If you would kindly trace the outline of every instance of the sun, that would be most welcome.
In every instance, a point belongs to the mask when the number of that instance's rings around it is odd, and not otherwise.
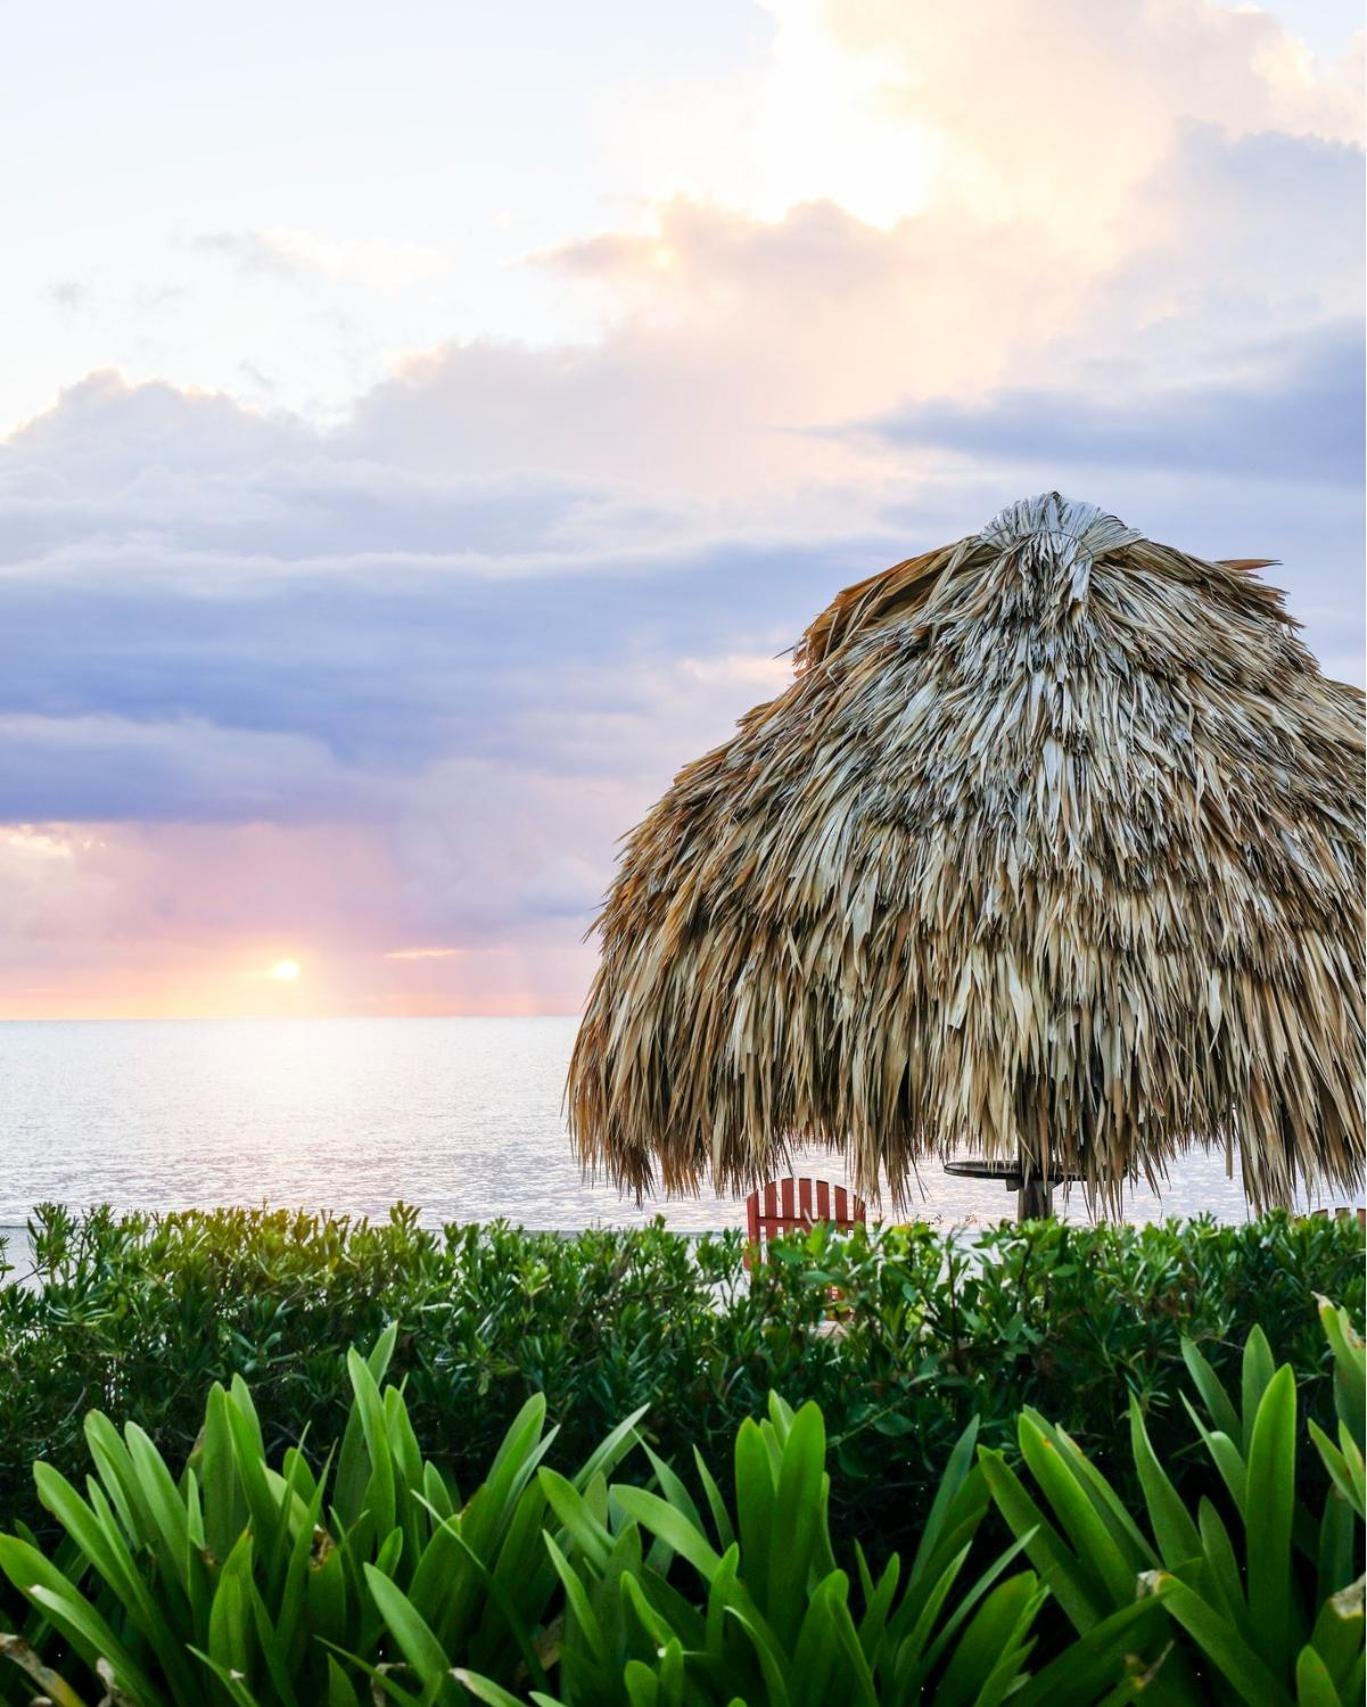
[[[302,971],[300,963],[293,959],[283,959],[276,962],[270,969],[267,975],[274,980],[288,983],[292,983],[300,979]]]

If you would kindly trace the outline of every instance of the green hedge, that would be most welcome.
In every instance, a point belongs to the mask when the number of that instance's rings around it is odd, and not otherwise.
[[[1277,1360],[1293,1364],[1310,1415],[1330,1420],[1327,1361],[1313,1306],[1316,1293],[1341,1301],[1357,1323],[1363,1315],[1363,1237],[1355,1223],[1275,1217],[1233,1229],[1202,1220],[1156,1227],[1001,1226],[971,1248],[923,1227],[836,1239],[822,1231],[779,1246],[751,1283],[737,1234],[688,1241],[663,1229],[545,1236],[500,1225],[426,1230],[401,1206],[382,1223],[238,1209],[150,1218],[42,1210],[32,1226],[39,1283],[0,1289],[0,1522],[44,1522],[32,1499],[31,1464],[40,1456],[72,1474],[84,1463],[80,1418],[90,1406],[141,1425],[172,1461],[192,1449],[207,1384],[239,1373],[252,1384],[272,1457],[304,1435],[333,1439],[350,1404],[339,1353],[399,1324],[393,1367],[426,1450],[461,1482],[484,1466],[529,1393],[544,1391],[567,1454],[583,1456],[623,1416],[646,1404],[649,1441],[663,1456],[724,1456],[742,1418],[762,1411],[769,1391],[821,1404],[832,1446],[834,1511],[880,1553],[914,1533],[955,1439],[976,1413],[984,1444],[1010,1446],[1017,1412],[1032,1405],[1056,1419],[1122,1483],[1128,1474],[1127,1392],[1136,1393],[1156,1446],[1179,1483],[1196,1462],[1182,1405],[1181,1336],[1192,1336],[1224,1379],[1254,1321],[1261,1323]],[[829,1333],[829,1286],[840,1287],[839,1332]]]

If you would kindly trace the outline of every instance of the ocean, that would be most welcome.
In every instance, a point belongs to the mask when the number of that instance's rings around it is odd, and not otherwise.
[[[426,1221],[507,1219],[534,1228],[569,1230],[592,1225],[637,1226],[658,1213],[679,1229],[714,1229],[743,1223],[743,1201],[713,1196],[637,1205],[606,1184],[585,1182],[565,1136],[562,1096],[575,1019],[517,1018],[0,1023],[0,1235],[20,1229],[33,1206],[46,1201],[154,1210],[234,1204],[308,1207],[375,1215],[399,1199],[416,1206]],[[1161,1197],[1143,1187],[1127,1194],[1125,1216],[1135,1221],[1207,1211],[1225,1222],[1246,1218],[1238,1177],[1227,1178],[1224,1157],[1192,1149],[1176,1167]],[[934,1163],[922,1171],[923,1196],[911,1211],[946,1226],[993,1221],[1014,1212],[1014,1197],[1001,1186],[949,1177]],[[803,1159],[801,1171],[842,1182],[840,1159],[819,1153]],[[1057,1204],[1067,1219],[1086,1220],[1088,1208],[1077,1190]]]

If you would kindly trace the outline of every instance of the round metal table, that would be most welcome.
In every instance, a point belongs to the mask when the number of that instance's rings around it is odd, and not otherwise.
[[[996,1181],[1017,1192],[1017,1213],[1020,1220],[1044,1217],[1052,1215],[1052,1193],[1054,1185],[1080,1179],[1080,1175],[1068,1172],[1051,1172],[1047,1178],[1034,1174],[1027,1181],[1020,1161],[993,1161],[981,1158],[966,1158],[943,1163],[944,1172],[953,1176]]]

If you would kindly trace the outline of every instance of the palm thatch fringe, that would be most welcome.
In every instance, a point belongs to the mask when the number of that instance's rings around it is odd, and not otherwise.
[[[856,1191],[906,1197],[919,1161],[963,1151],[1081,1175],[1097,1200],[1116,1207],[1124,1181],[1160,1178],[1187,1142],[1240,1148],[1246,1190],[1256,1206],[1288,1201],[1299,1181],[1358,1187],[1364,1162],[1363,695],[1322,676],[1256,561],[1205,561],[1151,541],[1100,510],[1050,494],[1008,507],[980,533],[900,564],[842,593],[804,634],[790,687],[743,718],[733,739],[687,767],[631,837],[599,923],[603,952],[569,1073],[570,1126],[584,1165],[634,1192],[743,1189],[785,1170],[797,1142],[843,1149]]]

